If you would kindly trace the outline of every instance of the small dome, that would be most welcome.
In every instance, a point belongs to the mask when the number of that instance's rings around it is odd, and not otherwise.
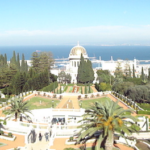
[[[70,56],[74,55],[75,56],[81,56],[81,52],[83,55],[87,55],[86,50],[86,49],[78,44],[78,45],[72,48],[70,52]]]

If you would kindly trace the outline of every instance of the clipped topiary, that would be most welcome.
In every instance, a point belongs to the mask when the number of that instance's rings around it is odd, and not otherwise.
[[[9,137],[12,137],[13,135],[10,131],[8,134]]]

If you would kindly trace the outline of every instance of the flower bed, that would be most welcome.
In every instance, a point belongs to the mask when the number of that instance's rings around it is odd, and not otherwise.
[[[0,133],[0,139],[3,139],[13,141],[15,140],[16,136],[15,136],[11,133],[9,133],[7,134],[2,131]]]
[[[0,139],[6,139],[4,140],[14,141],[16,137],[17,136],[12,135],[14,136],[10,137],[4,134],[5,135],[0,135]]]
[[[65,143],[67,145],[74,145],[76,142],[76,140],[71,141],[70,142],[68,138]],[[92,141],[92,143],[96,140],[94,139],[89,139],[89,141],[88,139],[86,143],[91,143]]]

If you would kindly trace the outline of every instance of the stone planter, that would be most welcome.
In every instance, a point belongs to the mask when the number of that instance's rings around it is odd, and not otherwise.
[[[67,139],[65,143],[67,145],[73,145],[77,142],[75,141],[69,141],[69,139]],[[92,141],[92,143],[96,140],[94,139],[89,139],[89,141],[88,139],[86,143],[91,143]]]
[[[1,103],[0,106],[1,109],[3,107]]]
[[[12,137],[8,137],[1,135],[0,134],[0,139],[9,140],[10,141],[14,141],[16,137],[16,136],[13,135]]]

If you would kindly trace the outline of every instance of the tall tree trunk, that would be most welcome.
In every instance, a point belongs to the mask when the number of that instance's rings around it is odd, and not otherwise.
[[[20,116],[20,121],[22,121],[22,113]]]
[[[113,149],[114,137],[113,131],[109,131],[109,133],[106,140],[105,145],[105,150],[112,150]]]

